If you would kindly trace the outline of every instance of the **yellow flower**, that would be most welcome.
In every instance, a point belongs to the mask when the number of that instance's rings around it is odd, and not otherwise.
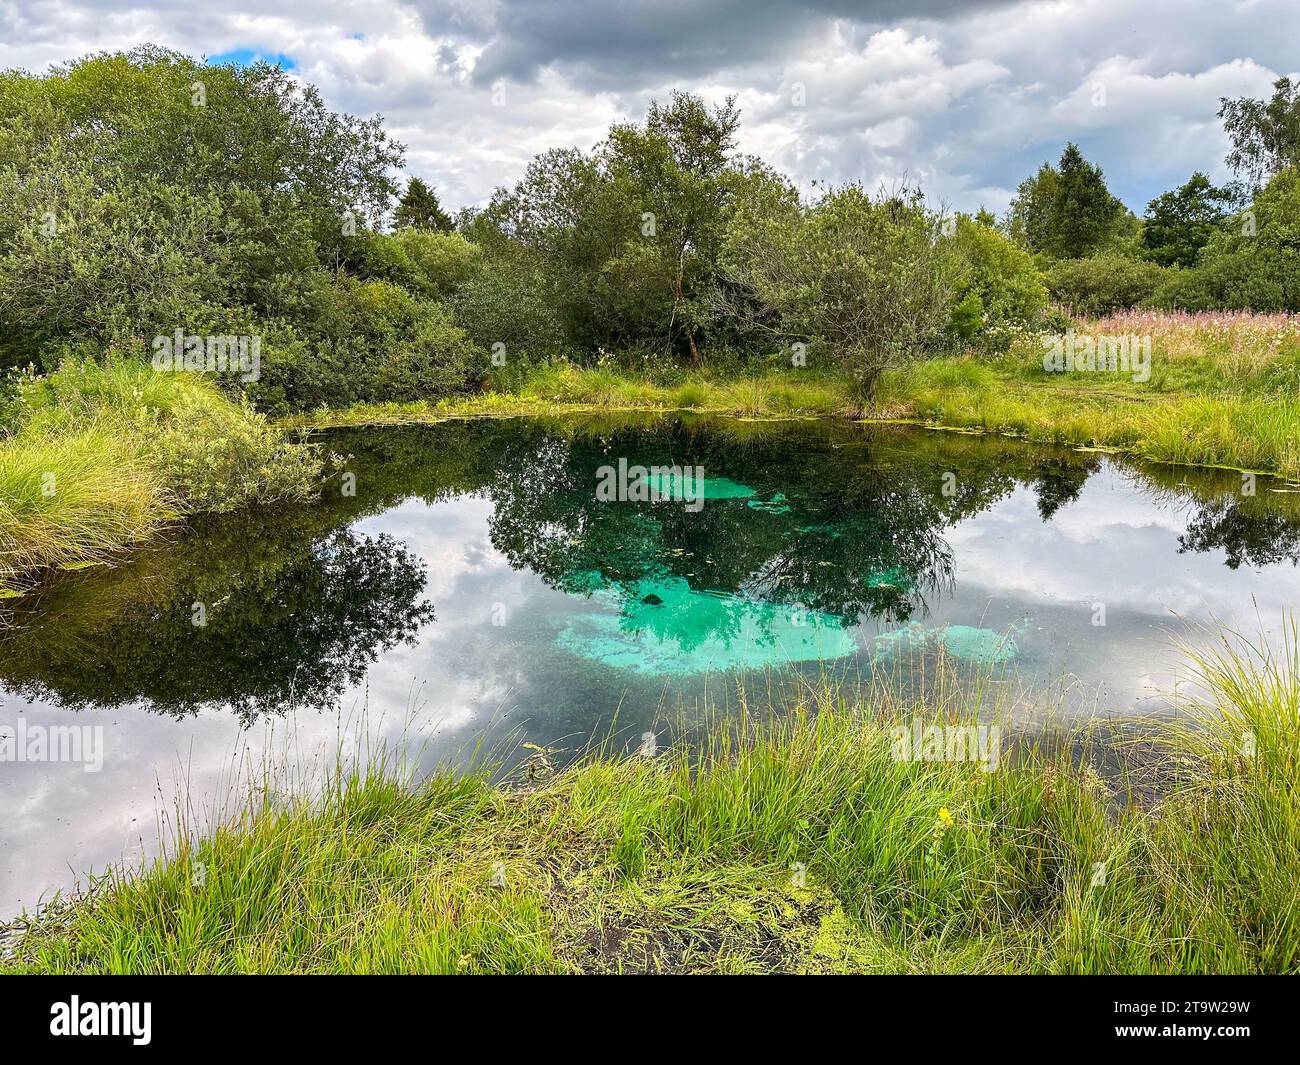
[[[954,820],[950,812],[947,807],[942,807],[939,812],[939,822],[944,829],[954,826]]]

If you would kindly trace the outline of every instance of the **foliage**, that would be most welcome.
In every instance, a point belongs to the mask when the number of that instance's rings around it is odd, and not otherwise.
[[[50,375],[25,380],[17,400],[14,431],[0,442],[0,588],[17,584],[40,567],[102,562],[151,534],[164,522],[182,514],[228,510],[252,502],[307,498],[315,493],[323,466],[318,446],[293,441],[245,404],[226,399],[212,382],[193,374],[158,374],[142,361],[66,364]]]
[[[1047,284],[1053,298],[1076,314],[1094,317],[1137,306],[1150,299],[1165,276],[1162,268],[1153,263],[1111,253],[1083,259],[1063,260],[1050,264],[1047,270]]]
[[[1142,230],[1142,244],[1146,256],[1160,265],[1190,267],[1195,265],[1202,249],[1226,217],[1225,205],[1231,200],[1229,190],[1214,187],[1205,174],[1197,170],[1179,190],[1167,192],[1150,201]]]
[[[859,396],[869,400],[882,371],[939,344],[960,280],[960,260],[953,241],[942,236],[940,220],[925,209],[918,193],[872,197],[856,184],[832,191],[805,212],[787,197],[771,196],[738,212],[728,232],[724,260],[729,276],[774,313],[776,335],[814,345],[817,352],[846,373]]]
[[[1128,213],[1121,202],[1108,191],[1101,168],[1088,162],[1075,144],[1069,143],[1063,152],[1057,167],[1045,162],[1036,174],[1022,182],[1009,208],[1008,228],[1014,238],[1032,251],[1056,258],[1078,258],[1093,254],[1125,231]]]
[[[486,360],[441,304],[423,299],[396,284],[380,280],[363,281],[342,274],[331,283],[319,286],[312,294],[311,324],[301,334],[287,329],[272,335],[263,352],[260,379],[246,387],[259,408],[275,413],[382,400],[406,401],[431,398],[464,389],[486,369]]]
[[[717,258],[731,204],[731,185],[744,163],[731,159],[739,116],[732,100],[710,110],[698,97],[676,92],[667,106],[653,103],[643,124],[619,124],[590,155],[571,148],[546,152],[531,161],[522,180],[511,190],[499,189],[486,209],[474,218],[467,231],[485,246],[489,272],[502,257],[515,260],[502,273],[510,282],[531,274],[539,279],[539,292],[553,304],[569,344],[586,350],[643,346],[699,363],[705,337],[713,326],[711,295],[717,272]]]
[[[966,267],[966,281],[954,313],[954,329],[967,342],[979,338],[984,345],[1000,350],[1005,348],[1016,330],[1037,324],[1048,303],[1048,292],[1032,256],[1000,233],[988,223],[960,215],[956,220],[956,248]]]
[[[478,276],[482,269],[482,250],[460,234],[408,227],[389,234],[367,232],[359,233],[349,250],[345,265],[358,277],[388,281],[406,288],[424,298],[442,300],[450,298],[468,282]]]
[[[315,89],[266,64],[214,67],[150,46],[127,53],[97,55],[37,77],[14,71],[0,77],[0,363],[52,369],[67,351],[147,355],[151,338],[174,334],[251,336],[263,343],[265,378],[246,387],[258,403],[278,413],[326,402],[421,398],[466,387],[479,356],[440,305],[479,272],[480,252],[460,235],[420,227],[432,207],[413,181],[402,216],[414,226],[388,236],[374,231],[395,191],[389,172],[402,161],[402,148],[389,140],[377,119],[361,120],[327,110]]]
[[[1243,176],[1247,192],[1255,193],[1274,175],[1289,167],[1300,167],[1300,88],[1286,76],[1274,82],[1272,96],[1266,101],[1244,97],[1235,99],[1221,98],[1219,115],[1232,146],[1226,161],[1233,172]]]
[[[442,208],[434,191],[418,177],[412,177],[401,197],[394,214],[394,225],[400,230],[407,229],[428,230],[449,233],[453,227],[452,220]]]

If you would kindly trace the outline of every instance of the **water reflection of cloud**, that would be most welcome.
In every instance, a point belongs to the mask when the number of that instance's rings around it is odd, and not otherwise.
[[[958,585],[982,587],[1001,598],[1017,597],[1029,604],[1042,601],[1107,604],[1108,610],[1128,610],[1164,620],[1173,612],[1185,618],[1204,621],[1254,617],[1253,598],[1266,616],[1277,615],[1300,598],[1300,571],[1289,564],[1238,570],[1226,581],[1222,551],[1179,553],[1178,536],[1186,529],[1185,513],[1154,504],[1126,479],[1112,476],[1090,479],[1077,501],[1061,509],[1049,524],[1038,520],[1033,492],[1022,488],[980,515],[951,529],[946,537],[955,551]]]

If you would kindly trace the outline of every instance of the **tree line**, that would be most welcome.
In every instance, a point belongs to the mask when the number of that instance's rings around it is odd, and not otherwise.
[[[868,399],[884,367],[915,355],[968,348],[1003,350],[1017,334],[1061,323],[1059,308],[1095,315],[1124,306],[1300,310],[1299,97],[1285,78],[1268,101],[1224,100],[1220,113],[1231,140],[1234,183],[1220,189],[1199,171],[1136,216],[1108,191],[1103,173],[1073,145],[1022,183],[1005,217],[953,215],[928,205],[915,185],[872,190],[851,181],[805,198],[786,175],[736,149],[741,116],[733,99],[714,107],[686,92],[652,104],[644,121],[615,124],[596,147],[543,152],[481,208],[449,215],[425,181],[398,182],[406,154],[377,117],[359,118],[328,109],[315,89],[267,63],[213,66],[169,50],[148,46],[83,58],[37,76],[20,70],[0,73],[0,366],[48,371],[68,359],[147,358],[152,337],[174,333],[261,337],[259,379],[228,383],[273,414],[363,401],[429,398],[490,383],[503,386],[540,359],[613,359],[660,373],[691,365],[835,367]]]

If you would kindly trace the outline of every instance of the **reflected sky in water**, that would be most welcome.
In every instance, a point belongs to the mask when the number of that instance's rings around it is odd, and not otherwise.
[[[318,505],[204,520],[119,567],[61,575],[12,607],[0,649],[0,724],[103,726],[104,768],[0,761],[0,912],[15,912],[85,871],[154,854],[159,820],[185,782],[200,820],[229,794],[238,765],[289,758],[309,780],[344,735],[418,744],[420,767],[463,762],[480,742],[509,760],[525,740],[570,752],[612,732],[622,748],[651,728],[734,703],[737,684],[770,690],[774,678],[852,676],[942,653],[977,672],[994,667],[1019,691],[1070,690],[1057,711],[1071,716],[1161,713],[1181,670],[1171,637],[1201,638],[1197,626],[1218,623],[1272,631],[1300,594],[1300,496],[1262,477],[1251,497],[1237,474],[1153,467],[1091,453],[1029,447],[1014,441],[893,428],[814,424],[768,425],[670,420],[630,422],[474,422],[330,434],[357,476],[355,497],[332,485]],[[681,501],[601,503],[594,497],[598,469],[618,461],[694,465],[752,490],[689,511]],[[193,626],[193,603],[205,603],[207,625]]]

